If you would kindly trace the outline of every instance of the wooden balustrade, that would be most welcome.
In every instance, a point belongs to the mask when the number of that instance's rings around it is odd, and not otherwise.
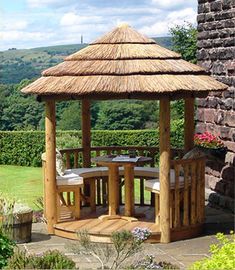
[[[172,196],[171,206],[172,210],[171,216],[172,224],[172,228],[178,228],[183,226],[189,226],[202,223],[204,222],[204,216],[205,188],[205,162],[204,158],[198,158],[194,159],[177,160],[173,161],[173,167],[175,171],[175,178],[174,187],[171,192]]]
[[[158,161],[159,155],[159,147],[137,146],[97,146],[95,147],[91,147],[91,157],[94,157],[102,155],[118,154],[116,155],[124,154],[128,154],[129,151],[134,150],[136,151],[137,155],[142,156],[147,156],[153,158],[149,165],[152,167],[156,166]],[[83,162],[82,158],[83,148],[79,148],[69,149],[64,149],[60,150],[61,153],[65,161],[66,167],[67,169],[74,168],[78,168],[82,167]],[[107,189],[108,191],[107,182],[107,177],[103,177],[96,180],[96,201],[97,205],[107,205]],[[139,180],[139,200],[138,204],[142,206],[150,203],[145,199],[145,195],[144,182],[145,180],[142,176]],[[183,149],[171,149],[171,157],[172,159],[176,157],[181,158],[183,154]],[[123,191],[122,189],[123,185],[122,181],[120,181],[119,190],[120,204],[123,204],[122,195]],[[151,196],[150,202],[153,207],[154,204],[154,196],[153,197],[151,193]],[[67,200],[70,201],[70,194],[68,194]],[[92,164],[93,166],[96,164]]]

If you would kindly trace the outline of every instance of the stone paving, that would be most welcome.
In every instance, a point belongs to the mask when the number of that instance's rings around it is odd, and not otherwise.
[[[206,221],[204,235],[196,238],[187,240],[174,242],[167,244],[144,244],[143,250],[132,259],[134,261],[139,259],[143,259],[145,255],[149,254],[154,255],[157,261],[167,261],[179,266],[181,269],[185,269],[195,261],[205,258],[209,255],[209,246],[217,241],[215,237],[216,232],[223,232],[227,234],[234,229],[234,214],[227,212],[224,210],[212,208],[208,206],[206,208]],[[41,223],[33,223],[32,242],[20,245],[21,248],[25,248],[29,252],[38,254],[50,249],[56,249],[63,252],[74,260],[79,269],[96,269],[101,266],[94,257],[90,256],[79,255],[72,253],[69,249],[70,244],[76,244],[76,241],[66,239],[55,236],[47,236],[45,224]]]

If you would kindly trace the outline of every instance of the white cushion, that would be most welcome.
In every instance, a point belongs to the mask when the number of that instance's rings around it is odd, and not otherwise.
[[[150,180],[146,180],[145,183],[145,187],[148,189],[159,191],[160,191],[160,183],[159,179],[152,179]],[[172,168],[170,171],[170,189],[174,189],[175,185],[175,172]],[[179,186],[181,189],[184,185],[184,177],[180,176],[179,179]]]
[[[71,175],[61,176],[57,176],[56,181],[58,186],[63,185],[83,185],[83,178],[76,175],[76,177],[74,177],[74,174],[69,174]]]
[[[91,168],[83,168],[71,169],[65,170],[65,175],[70,174],[72,173],[85,179],[86,178],[95,177],[99,177],[104,176],[106,169],[108,173],[108,168],[106,167],[95,167]]]
[[[157,177],[155,178],[159,177],[159,168],[153,167],[134,167],[134,176],[139,177]],[[119,174],[120,176],[124,176],[124,167],[119,167]]]

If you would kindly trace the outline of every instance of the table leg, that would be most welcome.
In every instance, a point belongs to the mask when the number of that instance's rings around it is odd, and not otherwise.
[[[133,216],[134,214],[134,166],[130,164],[128,164],[124,166],[124,170],[125,186],[125,216]]]
[[[109,188],[108,186],[109,190],[109,215],[115,215],[117,214],[118,196],[118,191],[119,173],[118,166],[112,165],[110,166],[109,167]]]

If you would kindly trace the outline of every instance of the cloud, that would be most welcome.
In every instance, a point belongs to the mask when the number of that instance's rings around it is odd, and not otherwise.
[[[7,21],[5,20],[4,19],[2,26],[1,24],[2,29],[9,31],[10,30],[23,30],[27,28],[28,24],[28,22],[24,20],[15,20],[11,19]]]
[[[179,25],[183,24],[187,22],[194,24],[196,20],[196,17],[197,13],[191,8],[187,8],[180,11],[176,11],[168,13],[164,18],[158,18],[153,24],[144,26],[139,29],[141,32],[149,36],[163,36],[167,34],[169,34],[169,28],[176,26],[174,25]]]
[[[60,25],[63,26],[70,26],[84,24],[88,24],[101,23],[103,19],[102,18],[101,16],[87,16],[75,14],[74,12],[68,12],[63,15],[60,21]]]
[[[176,9],[183,8],[187,6],[191,6],[196,4],[196,0],[186,0],[188,1],[182,0],[151,0],[152,4],[159,8],[164,9],[171,10]]]
[[[60,7],[67,6],[69,5],[78,2],[75,0],[27,0],[28,5],[32,8],[47,7]]]

